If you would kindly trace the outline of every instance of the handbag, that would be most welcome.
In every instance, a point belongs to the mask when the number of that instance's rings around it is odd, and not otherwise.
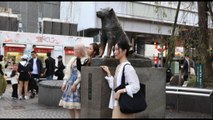
[[[120,110],[121,112],[126,114],[142,112],[143,111],[147,108],[147,104],[145,98],[145,84],[141,83],[140,84],[140,89],[137,93],[133,94],[133,98],[126,93],[121,94],[119,98],[119,102]],[[119,86],[114,90],[115,92],[120,89],[125,88],[126,84],[125,86],[125,77],[124,72],[125,66],[128,64],[125,64],[123,68],[122,79],[121,85]]]

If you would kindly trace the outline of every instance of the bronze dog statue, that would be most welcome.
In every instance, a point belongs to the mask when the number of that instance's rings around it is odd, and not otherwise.
[[[108,42],[108,46],[107,53],[106,57],[110,57],[111,52],[117,42],[117,41],[122,40],[126,40],[130,42],[130,41],[126,34],[123,30],[115,13],[113,9],[111,8],[105,8],[98,11],[96,13],[98,18],[99,17],[101,20],[102,25],[101,32],[100,49],[100,55],[98,56],[102,57],[103,56],[106,45]],[[130,45],[131,47],[131,44]]]
[[[126,40],[128,41],[130,46],[129,55],[130,58],[139,58],[146,59],[150,60],[150,59],[143,56],[139,54],[133,53],[135,52],[133,48],[133,46],[130,41],[128,37],[124,31],[123,30],[115,13],[113,9],[111,8],[105,8],[98,11],[96,12],[97,18],[98,16],[101,20],[102,27],[101,30],[100,50],[100,54],[99,57],[102,57],[104,53],[107,42],[108,44],[107,55],[104,57],[110,57],[111,52],[117,42],[118,41],[122,40]]]

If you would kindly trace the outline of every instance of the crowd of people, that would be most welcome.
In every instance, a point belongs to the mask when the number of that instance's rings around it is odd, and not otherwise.
[[[30,98],[34,98],[35,94],[39,92],[38,90],[38,86],[36,86],[36,80],[40,78],[45,76],[47,80],[52,80],[54,75],[57,76],[57,80],[63,80],[63,85],[62,83],[61,89],[63,92],[62,96],[59,102],[59,106],[61,106],[69,111],[71,118],[80,118],[81,102],[81,89],[80,85],[81,81],[81,66],[90,66],[92,59],[99,56],[99,47],[97,43],[91,43],[87,49],[84,44],[78,44],[74,46],[74,57],[72,57],[67,65],[65,66],[62,61],[62,56],[58,56],[58,66],[55,66],[55,59],[51,57],[51,53],[47,53],[47,58],[45,61],[45,68],[46,69],[42,70],[42,62],[37,56],[36,52],[32,50],[31,55],[32,57],[29,61],[29,57],[27,55],[23,55],[20,62],[18,64],[18,69],[12,71],[10,76],[11,78],[11,82],[13,90],[11,95],[13,99],[20,99],[20,100],[24,99],[26,100]],[[108,75],[104,78],[108,81],[110,89],[112,87],[111,98],[109,104],[109,108],[113,109],[112,118],[134,118],[134,114],[125,114],[120,111],[118,101],[119,97],[122,93],[126,93],[131,96],[135,93],[140,90],[139,83],[139,79],[134,68],[130,63],[127,58],[129,51],[128,53],[130,47],[128,41],[121,41],[117,43],[116,42],[114,54],[115,59],[119,60],[120,64],[116,67],[116,71],[114,76],[112,76],[109,70],[108,66],[100,66]],[[113,86],[118,87],[121,83],[121,72],[125,64],[130,64],[126,68],[124,73],[126,78],[128,78],[128,84],[126,87],[115,92]],[[0,66],[0,75],[4,75],[2,70],[2,66]],[[5,86],[3,91],[1,89],[0,96],[5,92]],[[36,91],[36,93],[33,92]],[[30,95],[27,94],[30,93]]]
[[[13,100],[17,99],[21,100],[25,99],[26,100],[30,98],[34,98],[37,93],[38,95],[38,87],[37,83],[39,82],[41,77],[46,79],[49,80],[53,80],[53,76],[57,76],[57,80],[64,80],[65,74],[64,69],[65,71],[65,66],[63,62],[63,58],[60,54],[57,58],[58,62],[56,67],[55,59],[51,57],[51,53],[47,53],[47,59],[45,59],[45,68],[43,68],[43,66],[42,62],[38,57],[36,51],[32,51],[31,54],[31,59],[29,59],[29,56],[25,55],[21,56],[21,60],[17,65],[17,67],[12,68],[10,75],[6,75],[10,77],[10,82],[12,86],[12,94],[11,96]],[[12,59],[9,59],[4,65],[4,56],[0,54],[0,89],[0,99],[6,90],[7,83],[5,70],[12,61]],[[91,43],[88,48],[88,49],[85,48],[86,53],[85,54],[85,65],[90,65],[92,57],[95,57],[99,55],[99,47],[97,43]],[[77,69],[80,69],[79,65]]]

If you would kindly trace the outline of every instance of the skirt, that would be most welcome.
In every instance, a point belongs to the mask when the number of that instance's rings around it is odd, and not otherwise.
[[[120,111],[120,109],[119,105],[115,106],[114,107],[112,113],[112,118],[127,118],[132,119],[130,118],[135,118],[135,114],[134,113],[132,114],[125,114]]]

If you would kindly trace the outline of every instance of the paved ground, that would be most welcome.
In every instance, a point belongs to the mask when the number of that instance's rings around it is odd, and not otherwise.
[[[69,118],[69,114],[67,110],[60,107],[51,107],[40,104],[38,104],[38,96],[36,95],[34,99],[22,100],[12,100],[11,95],[12,89],[10,83],[7,87],[7,91],[6,92],[0,100],[0,118]]]
[[[38,96],[34,96],[36,97],[34,99],[24,100],[12,100],[11,95],[12,89],[10,83],[7,87],[6,93],[3,96],[0,100],[0,119],[3,118],[69,118],[69,114],[67,110],[60,107],[51,107],[39,104],[38,103]],[[181,111],[177,112],[175,110],[171,109],[167,109],[166,111],[165,118],[212,118],[210,114],[205,114],[190,112],[185,112]]]

